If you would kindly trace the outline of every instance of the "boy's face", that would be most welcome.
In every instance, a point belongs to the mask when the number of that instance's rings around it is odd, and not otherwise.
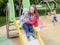
[[[26,16],[28,16],[28,12],[27,11],[23,14]]]

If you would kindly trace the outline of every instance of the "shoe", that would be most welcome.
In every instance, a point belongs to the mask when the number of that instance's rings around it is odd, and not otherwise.
[[[52,22],[54,22],[53,20]]]
[[[30,40],[30,36],[27,36],[28,40],[29,42]]]
[[[33,35],[33,38],[36,39],[36,35]]]

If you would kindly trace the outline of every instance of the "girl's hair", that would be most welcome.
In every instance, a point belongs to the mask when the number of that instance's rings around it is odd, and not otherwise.
[[[34,8],[34,12],[37,19],[38,21],[39,19],[39,14],[37,10],[36,5],[32,4],[33,5],[29,6]]]

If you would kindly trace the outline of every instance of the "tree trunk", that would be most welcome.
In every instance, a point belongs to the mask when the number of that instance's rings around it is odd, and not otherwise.
[[[19,5],[19,17],[21,15],[21,11],[22,5],[22,0],[17,0],[17,1]]]
[[[19,13],[19,17],[21,14],[22,4],[22,0],[19,0],[19,10],[20,8]]]

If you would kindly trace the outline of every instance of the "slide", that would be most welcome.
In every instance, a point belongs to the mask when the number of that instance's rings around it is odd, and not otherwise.
[[[31,41],[27,41],[29,40],[27,39],[25,31],[22,29],[21,31],[18,24],[19,20],[15,20],[14,23],[14,24],[19,35],[20,41],[22,45],[45,45],[42,39],[41,38],[40,34],[38,32],[36,35],[37,38],[35,39],[34,40],[32,36],[31,39]],[[36,31],[34,25],[33,27],[34,31]]]
[[[22,0],[23,9],[24,8],[28,8],[29,10],[30,5],[30,1],[28,0]]]
[[[8,12],[9,10],[9,20],[10,22],[14,22],[14,26],[15,26],[18,33],[21,44],[22,45],[44,45],[44,43],[42,39],[41,38],[40,34],[38,33],[36,33],[36,37],[38,38],[34,39],[33,38],[31,35],[31,41],[27,41],[29,40],[27,39],[25,31],[22,29],[23,30],[20,29],[18,24],[19,20],[15,20],[15,13],[14,8],[14,4],[13,0],[9,0],[8,5],[8,10],[9,8]],[[28,0],[22,0],[23,9],[24,8],[28,8],[29,10],[30,5],[30,1]],[[33,27],[34,31],[36,32],[34,25]]]
[[[14,4],[13,0],[8,0],[8,14],[9,22],[13,22],[15,18],[15,15]]]
[[[34,39],[33,37],[31,37],[31,41],[28,41],[27,37],[26,37],[26,34],[25,31],[22,29],[22,30],[19,30],[19,33],[21,33],[22,37],[25,43],[25,45],[40,45],[39,41],[37,39]],[[17,23],[19,22],[19,20],[15,21],[15,26],[16,24],[18,25]],[[15,28],[18,28],[19,26]],[[21,32],[20,32],[21,31]],[[20,36],[20,35],[19,36]]]

